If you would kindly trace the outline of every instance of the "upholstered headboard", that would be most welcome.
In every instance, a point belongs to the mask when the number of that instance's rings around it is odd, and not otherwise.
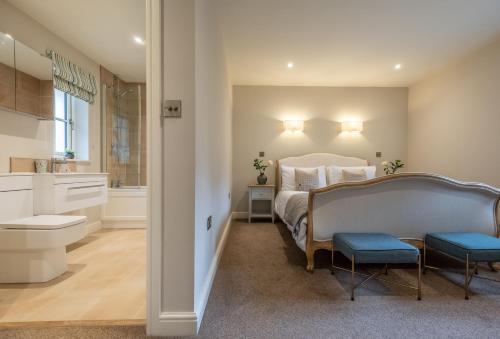
[[[276,183],[276,192],[281,191],[281,166],[283,165],[293,167],[312,167],[336,165],[337,166],[367,166],[369,161],[362,159],[353,157],[349,157],[328,153],[312,153],[301,156],[284,158],[275,162],[276,170],[275,185]]]

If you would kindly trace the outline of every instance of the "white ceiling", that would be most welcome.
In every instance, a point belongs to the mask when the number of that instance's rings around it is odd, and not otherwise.
[[[226,51],[231,76],[234,84],[247,85],[315,85],[338,86],[407,86],[467,54],[500,36],[500,0],[325,0],[221,0],[219,8]],[[292,69],[286,68],[287,61],[292,61],[296,66]],[[402,64],[401,71],[394,71],[393,66],[398,63]]]
[[[123,80],[131,82],[145,82],[146,46],[135,44],[131,36],[136,35],[145,39],[145,0],[15,0],[8,0],[11,4],[19,9],[92,59],[120,76]]]
[[[245,85],[312,85],[335,86],[407,86],[466,55],[476,49],[500,37],[500,0],[494,0],[294,0],[219,0],[220,19],[230,73],[234,84]],[[139,46],[132,41],[133,34],[145,38],[145,0],[8,0],[15,6],[96,61],[128,81],[145,81],[145,46]],[[285,66],[290,60],[295,64],[292,70]],[[394,71],[393,66],[402,63],[401,71]]]

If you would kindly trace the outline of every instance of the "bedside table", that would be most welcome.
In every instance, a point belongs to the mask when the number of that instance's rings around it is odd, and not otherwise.
[[[251,218],[271,218],[274,224],[274,205],[275,189],[275,185],[263,185],[253,184],[248,186],[248,196],[249,202],[248,211],[248,223],[251,223]],[[269,201],[270,207],[270,213],[253,213],[253,201],[260,201]]]

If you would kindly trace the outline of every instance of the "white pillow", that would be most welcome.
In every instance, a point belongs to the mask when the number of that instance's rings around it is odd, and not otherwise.
[[[299,191],[303,191],[308,192],[312,189],[316,189],[319,188],[319,172],[317,168],[311,169],[305,169],[295,168],[295,172],[296,188]]]
[[[331,165],[333,166],[328,166],[326,170],[328,185],[332,185],[334,184],[343,182],[343,178],[342,169],[361,169],[365,170],[367,180],[372,179],[376,177],[376,166],[361,166],[343,167],[337,166]]]
[[[367,180],[367,176],[366,171],[365,169],[350,169],[344,168],[342,171],[342,178],[343,182],[345,182],[362,181]]]
[[[312,168],[294,167],[287,166],[281,165],[281,176],[282,180],[281,185],[281,190],[286,191],[297,191],[295,179],[295,168],[303,170],[314,169],[318,169],[319,181],[319,188],[325,187],[327,186],[326,175],[326,171],[325,166],[321,166]]]

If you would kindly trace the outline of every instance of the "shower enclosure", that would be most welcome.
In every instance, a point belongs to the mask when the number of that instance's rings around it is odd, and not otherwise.
[[[105,69],[101,67],[101,99],[102,159],[103,172],[109,173],[108,203],[103,206],[101,218],[104,227],[113,228],[145,228],[147,221],[147,189],[146,118],[146,87],[144,83],[127,83]]]
[[[114,75],[112,84],[102,83],[102,111],[103,143],[102,158],[103,170],[109,174],[109,188],[139,188],[146,185],[146,129],[145,84],[137,83],[126,83]]]

